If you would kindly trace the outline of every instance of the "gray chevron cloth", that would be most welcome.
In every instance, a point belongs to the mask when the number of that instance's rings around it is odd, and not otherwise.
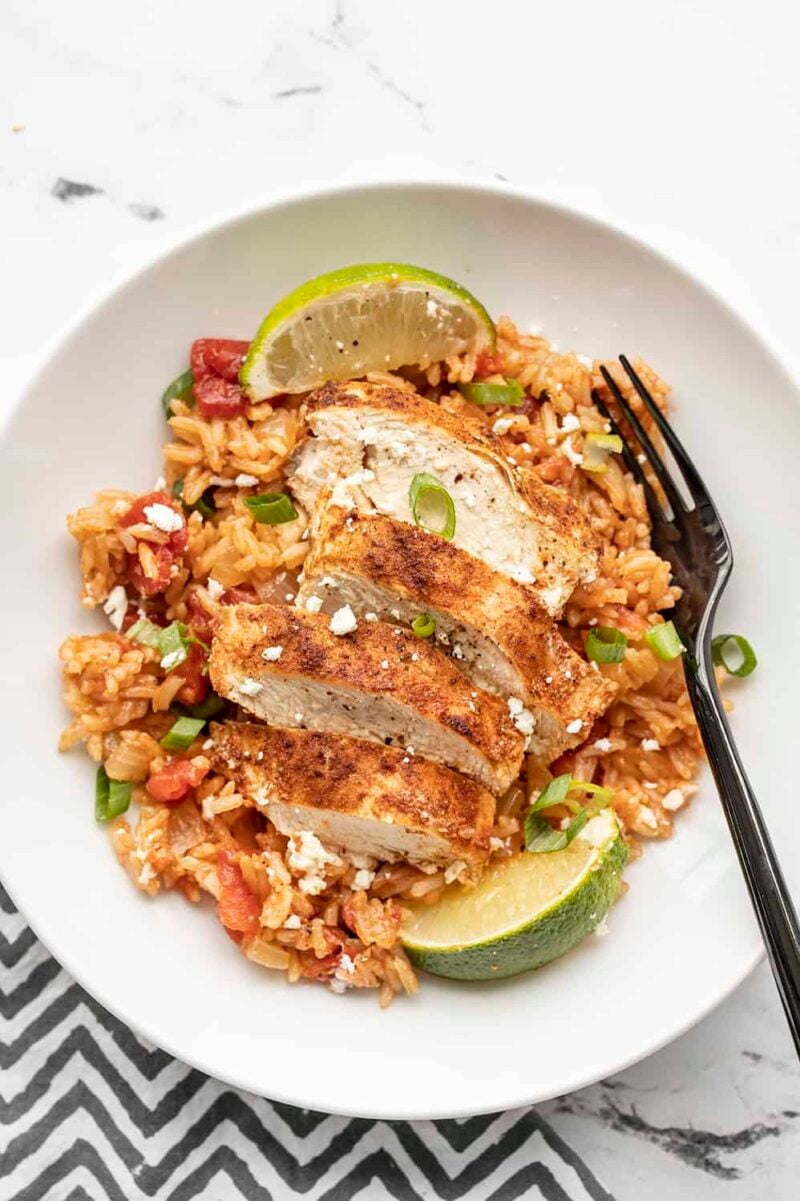
[[[0,1201],[282,1201],[296,1197],[314,1201],[384,1200],[511,1201],[520,1197],[562,1201],[615,1201],[573,1150],[535,1108],[457,1121],[389,1122],[343,1118],[296,1109],[227,1087],[148,1045],[103,1009],[74,982],[41,945],[0,886]]]

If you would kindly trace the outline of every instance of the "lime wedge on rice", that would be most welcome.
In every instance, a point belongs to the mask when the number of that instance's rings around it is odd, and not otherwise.
[[[628,852],[613,810],[606,808],[590,819],[577,837],[563,850],[536,854],[524,852],[513,858],[491,862],[477,886],[469,891],[453,885],[435,905],[411,904],[412,916],[406,920],[401,934],[404,946],[414,966],[440,976],[476,981],[512,976],[541,966],[564,954],[592,932],[603,920],[618,893],[622,871]]]
[[[241,368],[239,380],[256,401],[279,394],[305,392],[328,381],[360,377],[370,371],[390,370],[409,365],[425,366],[451,356],[495,346],[495,329],[490,317],[479,301],[457,282],[412,264],[376,263],[345,267],[309,280],[281,300],[264,319]]]

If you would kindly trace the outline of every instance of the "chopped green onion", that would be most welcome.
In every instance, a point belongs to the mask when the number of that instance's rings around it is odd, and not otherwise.
[[[182,506],[187,513],[198,511],[205,520],[212,517],[216,511],[213,496],[213,489],[209,488],[205,490],[200,498],[192,504],[187,504],[183,499],[184,479],[177,479],[173,485],[172,490],[173,496],[181,502]]]
[[[201,719],[181,716],[175,722],[169,731],[160,741],[160,746],[166,750],[184,750],[188,749],[205,725],[205,720]]]
[[[573,778],[569,773],[551,779],[531,806],[524,821],[524,837],[526,848],[530,853],[541,853],[563,849],[575,838],[591,816],[610,803],[612,796],[611,790],[600,785]],[[560,804],[567,806],[574,815],[566,829],[554,829],[540,811]],[[571,792],[584,792],[595,798],[588,806],[582,807],[569,797]]]
[[[504,405],[512,407],[520,407],[523,403],[524,389],[516,379],[510,379],[501,384],[488,382],[476,382],[460,385],[459,389],[464,398],[473,403],[481,406]]]
[[[554,829],[541,814],[531,813],[526,817],[524,830],[526,850],[530,853],[545,853],[561,850],[568,846],[587,823],[589,816],[587,809],[581,809],[573,816],[565,829]]]
[[[615,663],[623,660],[627,641],[626,636],[619,630],[613,627],[598,626],[589,630],[585,639],[585,647],[588,658],[593,661],[600,663]]]
[[[608,468],[607,460],[610,453],[620,453],[624,447],[620,435],[591,432],[584,437],[581,467],[586,471],[602,474],[606,472]]]
[[[658,658],[665,661],[673,660],[686,650],[672,621],[668,622],[654,626],[647,630],[644,636],[647,643]]]
[[[456,527],[456,517],[454,503],[450,495],[438,479],[428,473],[418,473],[413,477],[409,491],[409,502],[416,525],[452,541]],[[427,516],[423,516],[423,508],[427,510]]]
[[[189,717],[206,721],[218,715],[226,709],[227,702],[215,693],[211,692],[204,701],[198,704],[188,705],[175,701],[170,707],[170,711],[180,716]]]
[[[750,643],[743,636],[734,634],[722,634],[714,637],[711,644],[713,664],[723,666],[728,673],[737,677],[742,678],[750,675],[757,665],[757,657]]]
[[[434,634],[436,627],[436,623],[433,617],[427,614],[419,614],[412,623],[412,629],[415,635],[421,638],[427,638]]]
[[[154,649],[159,649],[162,628],[156,625],[147,619],[143,618],[130,627],[127,633],[127,637]]]
[[[103,765],[97,768],[95,791],[95,820],[99,822],[105,822],[119,816],[127,810],[130,804],[132,787],[130,782],[110,779]]]
[[[191,369],[182,373],[169,384],[162,395],[161,402],[167,420],[172,414],[172,401],[176,399],[184,400],[190,407],[194,407],[193,385],[194,379]]]
[[[187,626],[178,621],[174,621],[160,633],[159,650],[161,654],[161,668],[170,671],[185,661],[188,656],[190,647],[193,640],[187,636]]]
[[[245,498],[245,504],[251,512],[258,523],[272,525],[283,524],[296,519],[298,514],[288,495],[284,493],[268,493]]]
[[[606,787],[588,781],[584,781],[577,779],[573,779],[571,784],[570,791],[584,792],[594,797],[594,800],[588,808],[591,810],[596,811],[610,803],[613,795],[612,790]]]
[[[128,630],[128,637],[157,650],[161,657],[161,668],[170,671],[185,661],[188,656],[190,647],[194,643],[204,646],[199,640],[189,635],[187,626],[182,622],[174,621],[164,629],[146,619],[142,619]]]
[[[540,793],[536,800],[532,805],[530,812],[536,813],[543,809],[565,802],[572,785],[572,777],[569,773],[553,778]]]

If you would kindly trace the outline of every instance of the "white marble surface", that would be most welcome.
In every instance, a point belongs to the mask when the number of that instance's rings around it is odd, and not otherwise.
[[[6,0],[0,13],[0,174],[4,411],[46,345],[95,295],[190,230],[279,192],[310,183],[381,177],[449,175],[482,179],[501,178],[621,224],[684,262],[735,303],[768,337],[800,375],[795,281],[800,271],[800,80],[796,63],[800,16],[789,0],[678,0],[659,6],[634,0],[557,4],[518,0],[406,0],[402,5],[355,0],[229,0],[224,6],[196,0],[143,0],[131,7],[100,0]],[[795,1197],[800,1166],[800,1077],[767,970],[762,967],[720,1010],[671,1047],[618,1077],[545,1107],[618,1201],[634,1198],[751,1201]]]

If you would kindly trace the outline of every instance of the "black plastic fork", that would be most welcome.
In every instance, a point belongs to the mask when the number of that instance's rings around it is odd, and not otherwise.
[[[596,390],[593,394],[594,402],[623,440],[622,454],[628,469],[643,488],[652,524],[652,548],[670,563],[682,594],[671,616],[686,648],[683,659],[687,688],[740,863],[763,936],[798,1055],[800,1051],[800,924],[755,796],[737,752],[716,684],[711,651],[712,624],[718,603],[733,568],[733,555],[730,540],[711,496],[681,442],[628,359],[621,354],[620,363],[654,423],[683,478],[692,503],[687,504],[663,458],[610,372],[601,366],[602,377],[639,446],[624,437],[614,417]],[[646,463],[659,485],[665,502],[658,496],[643,468]]]

